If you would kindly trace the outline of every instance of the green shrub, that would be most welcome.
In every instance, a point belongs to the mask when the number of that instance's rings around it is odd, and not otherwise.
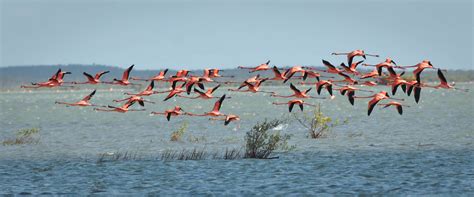
[[[284,122],[280,120],[276,119],[268,122],[267,120],[261,123],[257,123],[250,131],[246,133],[245,142],[246,140],[245,158],[255,158],[259,159],[278,158],[269,156],[277,149],[287,150],[291,149],[287,143],[291,136],[287,134],[282,135],[278,132],[270,133],[270,129],[271,130]]]
[[[2,142],[3,145],[11,145],[30,144],[35,144],[39,143],[40,138],[39,133],[40,129],[38,128],[32,128],[28,129],[21,129],[16,132],[16,137],[13,139],[7,139]]]
[[[187,122],[183,122],[181,126],[177,130],[172,132],[171,135],[171,141],[180,141],[186,130],[188,126],[188,123]]]
[[[323,137],[334,127],[340,125],[338,120],[334,121],[333,120],[333,119],[323,114],[320,107],[319,103],[316,109],[315,109],[311,115],[304,113],[301,117],[297,114],[293,114],[298,123],[308,130],[309,134],[309,137],[315,139]],[[347,119],[343,123],[347,123]]]

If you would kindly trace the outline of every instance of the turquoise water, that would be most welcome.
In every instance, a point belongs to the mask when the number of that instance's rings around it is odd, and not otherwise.
[[[146,105],[146,112],[114,113],[95,112],[90,108],[67,107],[55,105],[54,101],[75,101],[88,94],[89,90],[74,91],[64,90],[0,93],[1,140],[13,138],[17,129],[40,127],[40,140],[38,144],[7,146],[0,145],[0,194],[85,194],[89,193],[110,194],[126,193],[155,194],[230,194],[240,195],[337,193],[342,194],[474,194],[474,153],[474,142],[473,119],[474,115],[473,90],[467,93],[458,91],[424,89],[419,105],[399,92],[398,97],[407,98],[406,104],[410,105],[401,116],[392,108],[382,110],[378,106],[369,118],[367,114],[367,99],[357,100],[355,106],[351,106],[345,97],[339,96],[332,100],[307,99],[307,103],[321,103],[321,109],[327,115],[337,119],[348,119],[350,123],[334,128],[324,139],[309,139],[305,130],[293,120],[278,127],[279,132],[293,135],[288,144],[297,146],[294,151],[275,153],[280,159],[266,160],[245,159],[233,160],[164,161],[156,160],[162,151],[198,148],[213,151],[243,147],[245,134],[256,122],[274,118],[288,118],[287,107],[270,105],[275,101],[283,102],[287,99],[276,99],[263,94],[229,93],[222,88],[214,94],[219,95],[225,93],[233,98],[224,101],[221,111],[240,115],[242,120],[225,127],[221,121],[210,121],[204,117],[175,117],[169,122],[162,116],[149,116],[150,111],[162,111],[178,104],[186,111],[200,113],[211,110],[214,100],[188,100],[179,97],[162,103],[163,95],[154,95],[148,98],[158,103],[154,105]],[[140,160],[97,163],[98,153],[132,151],[140,155]],[[111,100],[123,97],[123,92],[99,90],[91,102],[99,104],[114,104]],[[181,142],[170,142],[170,133],[180,127],[185,121],[190,125]],[[291,93],[287,87],[262,87],[266,90],[287,94]],[[462,87],[474,89],[473,84],[457,84]],[[191,137],[200,138],[198,142],[187,140]],[[293,113],[301,114],[296,107]]]

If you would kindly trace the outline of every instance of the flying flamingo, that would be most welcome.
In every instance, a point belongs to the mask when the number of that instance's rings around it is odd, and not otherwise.
[[[131,84],[133,85],[135,84],[133,84],[129,81],[129,77],[130,73],[134,66],[135,65],[131,65],[130,67],[125,70],[122,76],[122,79],[121,80],[114,78],[113,81],[115,81],[110,83],[112,84],[116,84],[118,85],[127,86]]]
[[[378,85],[376,82],[372,81],[365,81],[361,84],[359,85],[364,86],[369,86],[373,87]]]
[[[112,101],[117,102],[128,101],[125,103],[132,103],[137,102],[140,104],[138,105],[144,106],[145,101],[146,102],[150,103],[155,104],[155,102],[150,101],[143,98],[139,96],[135,95],[128,97],[124,99],[118,100],[114,100]]]
[[[99,106],[97,105],[92,104],[89,102],[92,97],[96,92],[96,90],[95,90],[86,96],[81,100],[77,102],[73,103],[61,102],[57,101],[54,103],[59,104],[63,104],[67,106],[78,106],[82,107],[89,106]],[[103,107],[105,106],[100,106]]]
[[[347,59],[348,65],[352,65],[353,59],[354,57],[359,56],[363,57],[365,60],[367,55],[368,56],[379,57],[379,55],[367,54],[362,50],[358,49],[360,50],[355,50],[348,53],[333,53],[330,55],[346,55],[347,57]]]
[[[212,95],[214,91],[216,91],[220,86],[221,85],[217,85],[216,87],[208,89],[206,92],[203,92],[195,88],[194,89],[195,92],[199,94],[198,96],[194,97],[190,97],[179,95],[176,96],[192,99],[198,99],[196,98],[207,99],[218,98],[220,97],[215,97]],[[231,97],[226,97],[229,98]]]
[[[415,65],[411,66],[397,66],[397,68],[401,68],[403,69],[415,67],[417,68],[413,71],[413,75],[416,76],[416,80],[419,82],[421,82],[420,76],[422,71],[427,68],[432,69],[436,69],[431,63],[429,60],[423,60],[423,61]]]
[[[396,107],[399,114],[402,115],[403,113],[403,107],[401,106],[409,107],[411,106],[401,104],[401,103],[393,101],[390,102],[385,104],[376,104],[379,105],[385,106],[382,108],[388,108],[386,107],[394,106]]]
[[[370,72],[362,75],[361,74],[360,79],[375,78],[377,78],[379,76],[378,71],[376,68],[374,69]]]
[[[61,86],[64,87],[74,87],[72,86],[66,86],[62,85],[62,82],[57,81],[60,80],[62,81],[62,76],[63,78],[64,74],[70,74],[70,72],[62,72],[61,69],[58,69],[58,70],[48,81],[44,82],[31,83],[32,85],[33,86],[28,86],[22,85],[21,88],[38,88],[45,87],[49,88]]]
[[[404,99],[391,98],[388,94],[387,92],[383,91],[380,92],[375,94],[371,96],[359,97],[361,96],[353,96],[353,98],[372,98],[368,103],[368,115],[369,117],[372,111],[375,106],[379,101],[387,99],[398,100],[403,101]]]
[[[335,98],[333,97],[332,88],[333,84],[333,80],[329,79],[331,80],[321,80],[315,83],[303,82],[298,83],[301,84],[315,84],[316,86],[317,91],[318,95],[320,95],[322,88],[325,87],[330,95],[331,95],[331,98]]]
[[[359,75],[361,74],[356,70],[357,66],[363,62],[365,61],[363,60],[361,61],[359,61],[355,63],[350,64],[352,65],[347,66],[343,63],[340,64],[341,67],[343,67],[345,72],[350,74]]]
[[[182,109],[180,106],[176,106],[172,109],[167,110],[164,112],[151,112],[151,114],[156,115],[165,115],[166,118],[169,122],[171,117],[172,116],[177,116],[182,115],[183,110]]]
[[[406,92],[406,87],[407,81],[401,78],[402,75],[403,77],[404,72],[397,74],[392,67],[387,68],[387,69],[389,72],[389,79],[393,81],[391,83],[392,91],[392,95],[395,95],[396,92],[398,87],[401,86],[403,92]]]
[[[322,61],[323,63],[327,68],[327,70],[321,70],[321,71],[329,73],[338,74],[342,72],[343,71],[337,68],[329,62],[323,59]]]
[[[334,90],[339,90],[341,94],[341,95],[345,95],[347,92],[347,96],[349,101],[351,105],[354,105],[354,99],[355,91],[370,92],[374,92],[369,90],[363,90],[358,88],[352,87],[354,86],[346,85],[348,86],[343,86],[340,88],[334,88]]]
[[[448,89],[453,89],[462,91],[466,92],[469,90],[467,89],[463,89],[454,87],[455,83],[449,84],[446,79],[446,78],[440,68],[437,72],[438,76],[439,80],[440,80],[440,84],[436,86],[432,86],[432,87],[437,89],[441,88]]]
[[[219,75],[219,72],[223,72],[225,71],[215,68],[213,70],[212,68],[209,76],[211,78],[227,77],[232,78],[235,76],[225,76]]]
[[[188,78],[187,82],[185,88],[186,86],[186,93],[189,95],[191,92],[192,88],[194,85],[198,85],[201,89],[204,89],[204,85],[201,83],[206,80],[203,79],[205,78],[194,76],[190,76],[192,77]]]
[[[116,112],[123,113],[131,111],[145,111],[145,109],[129,109],[129,107],[133,105],[135,102],[128,103],[128,102],[121,106],[121,107],[107,106],[108,108],[112,108],[110,109],[95,108],[93,109],[97,111],[112,112]]]
[[[290,68],[286,71],[285,72],[286,79],[282,82],[287,83],[285,82],[292,78],[293,75],[298,72],[302,73],[302,76],[305,81],[307,77],[306,70],[301,66],[294,66]]]
[[[270,95],[273,97],[289,98],[293,97],[298,98],[314,98],[325,99],[320,97],[315,97],[307,95],[307,93],[313,88],[310,88],[304,91],[301,91],[297,88],[291,83],[290,82],[290,87],[294,94],[287,96],[278,95],[274,94]]]
[[[210,76],[211,74],[211,70],[209,69],[204,69],[204,72],[202,77],[200,77],[201,80],[207,82],[213,82],[213,80]]]
[[[50,78],[50,80],[52,79],[56,79],[60,85],[61,84],[64,82],[63,79],[66,74],[71,74],[71,72],[65,72],[61,71],[61,69],[59,69],[59,71],[54,75]]]
[[[216,101],[212,110],[212,111],[204,113],[205,114],[197,114],[187,113],[186,111],[185,115],[194,116],[215,116],[213,117],[220,116],[225,116],[225,114],[224,114],[219,111],[222,105],[222,104],[226,97],[225,93],[218,101]]]
[[[157,93],[157,91],[153,91],[154,85],[154,80],[152,80],[145,90],[142,91],[136,94],[130,93],[123,93],[127,95],[144,96],[149,96],[153,94]]]
[[[171,98],[184,92],[186,92],[186,89],[185,91],[184,87],[186,84],[186,82],[185,82],[182,84],[178,86],[177,85],[177,81],[174,81],[172,85],[172,89],[167,91],[155,92],[158,93],[162,93],[169,92],[169,93],[163,101],[166,101]]]
[[[269,79],[270,80],[277,80],[275,81],[282,80],[286,80],[286,72],[281,73],[277,67],[275,66],[273,66],[272,70],[274,74],[274,77]]]
[[[236,115],[230,114],[229,115],[225,115],[225,117],[224,118],[214,117],[209,119],[212,120],[224,120],[224,125],[226,126],[231,122],[235,121],[239,121],[240,119],[240,117]]]
[[[393,66],[390,64],[398,65],[390,58],[386,58],[386,60],[385,61],[375,65],[365,64],[361,64],[364,66],[371,66],[376,67],[377,71],[379,76],[382,76],[382,68],[388,68]]]
[[[74,84],[94,84],[103,83],[100,81],[100,77],[105,74],[110,72],[108,71],[104,71],[96,73],[94,77],[91,75],[85,72],[83,72],[83,75],[85,75],[88,81],[84,82],[71,82]]]
[[[176,75],[174,76],[179,77],[186,77],[191,71],[184,69],[177,71]]]
[[[245,84],[248,88],[247,90],[232,89],[228,89],[229,91],[246,92],[250,92],[255,93],[259,92],[266,93],[274,94],[274,92],[263,91],[259,90],[262,83],[268,79],[266,78],[259,80],[253,84],[250,83],[246,81],[244,82]]]
[[[345,78],[343,79],[345,80],[338,80],[332,82],[345,82],[351,85],[358,84],[358,81],[341,72],[340,73],[336,73],[339,75]]]
[[[237,68],[242,69],[247,69],[251,70],[248,72],[250,73],[258,71],[262,71],[271,69],[270,68],[269,64],[270,62],[270,60],[269,59],[266,63],[262,64],[258,65],[260,66],[252,67],[246,67],[240,66]]]
[[[146,79],[145,79],[134,77],[129,78],[133,80],[144,81],[160,81],[165,80],[165,76],[168,71],[168,69],[165,69],[165,70],[158,72],[160,73],[150,78]]]
[[[316,107],[316,105],[312,104],[305,103],[303,100],[299,99],[295,99],[291,100],[285,103],[280,103],[274,102],[271,104],[278,105],[288,105],[289,109],[289,112],[291,112],[295,104],[299,105],[299,109],[300,108],[302,112],[303,110],[303,105],[307,105],[311,106]]]

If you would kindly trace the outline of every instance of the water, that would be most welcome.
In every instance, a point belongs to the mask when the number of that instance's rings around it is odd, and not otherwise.
[[[148,98],[159,102],[155,105],[146,105],[147,112],[113,113],[96,112],[89,108],[66,107],[54,104],[54,101],[75,101],[88,94],[90,90],[72,91],[47,90],[43,91],[0,93],[0,140],[13,138],[16,129],[40,127],[40,143],[14,146],[0,146],[0,194],[84,194],[88,193],[111,194],[175,194],[194,195],[217,194],[221,195],[312,194],[328,193],[349,194],[474,194],[474,153],[474,142],[473,119],[474,115],[473,90],[467,93],[449,90],[423,90],[422,99],[419,105],[399,92],[396,96],[409,99],[405,102],[412,106],[404,109],[404,115],[400,117],[394,108],[384,109],[376,108],[371,116],[367,117],[367,99],[357,100],[355,107],[349,104],[346,97],[340,96],[333,100],[308,99],[307,103],[321,103],[321,109],[327,115],[340,120],[347,118],[350,123],[334,128],[326,138],[316,140],[308,138],[305,130],[294,121],[280,127],[280,132],[293,135],[288,144],[296,145],[296,149],[287,153],[277,153],[280,159],[268,160],[244,159],[240,160],[161,161],[156,159],[162,150],[177,150],[199,148],[212,151],[243,147],[245,133],[258,121],[275,118],[288,118],[287,107],[270,105],[275,101],[283,102],[287,99],[275,99],[263,94],[230,93],[221,88],[214,95],[227,94],[233,98],[224,101],[221,112],[241,115],[242,121],[225,126],[219,121],[210,121],[204,117],[175,117],[169,122],[162,116],[149,116],[150,111],[162,111],[178,104],[186,111],[200,113],[210,110],[214,101],[190,100],[179,98],[161,102],[165,95],[155,95]],[[134,151],[142,157],[138,160],[97,163],[98,153]],[[99,90],[91,102],[99,104],[114,104],[110,100],[123,97],[123,92]],[[170,133],[180,127],[185,121],[190,125],[181,142],[170,142]],[[285,94],[291,93],[287,87],[264,87],[264,89]],[[466,88],[474,89],[472,84],[457,84]],[[189,142],[189,137],[200,138],[199,142]],[[295,107],[296,114],[302,113]]]

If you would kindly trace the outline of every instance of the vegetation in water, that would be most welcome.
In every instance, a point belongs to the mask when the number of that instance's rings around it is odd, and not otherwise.
[[[312,114],[303,113],[302,115],[293,114],[293,115],[296,121],[308,131],[310,137],[314,139],[320,138],[326,136],[326,135],[332,128],[337,126],[340,125],[339,121],[337,120],[334,121],[332,118],[325,115],[323,113],[321,110],[320,104],[318,104],[318,105],[312,113]],[[346,124],[348,120],[346,120],[348,119],[344,120],[342,124]]]
[[[172,132],[171,135],[171,139],[169,140],[174,141],[181,141],[181,139],[188,127],[188,123],[187,122],[183,122],[181,126],[177,130]]]
[[[278,158],[276,157],[270,157],[275,150],[289,150],[294,148],[294,146],[289,147],[287,142],[292,136],[284,133],[283,135],[278,132],[272,132],[271,130],[284,122],[282,120],[274,119],[276,120],[268,121],[266,120],[253,126],[253,127],[250,131],[246,133],[245,142],[246,140],[245,153],[245,158],[254,158],[261,159]]]
[[[39,143],[40,138],[39,131],[40,133],[40,129],[38,128],[30,128],[28,129],[21,129],[16,132],[16,137],[12,139],[7,139],[2,142],[3,145],[12,145],[31,144],[35,144]]]

